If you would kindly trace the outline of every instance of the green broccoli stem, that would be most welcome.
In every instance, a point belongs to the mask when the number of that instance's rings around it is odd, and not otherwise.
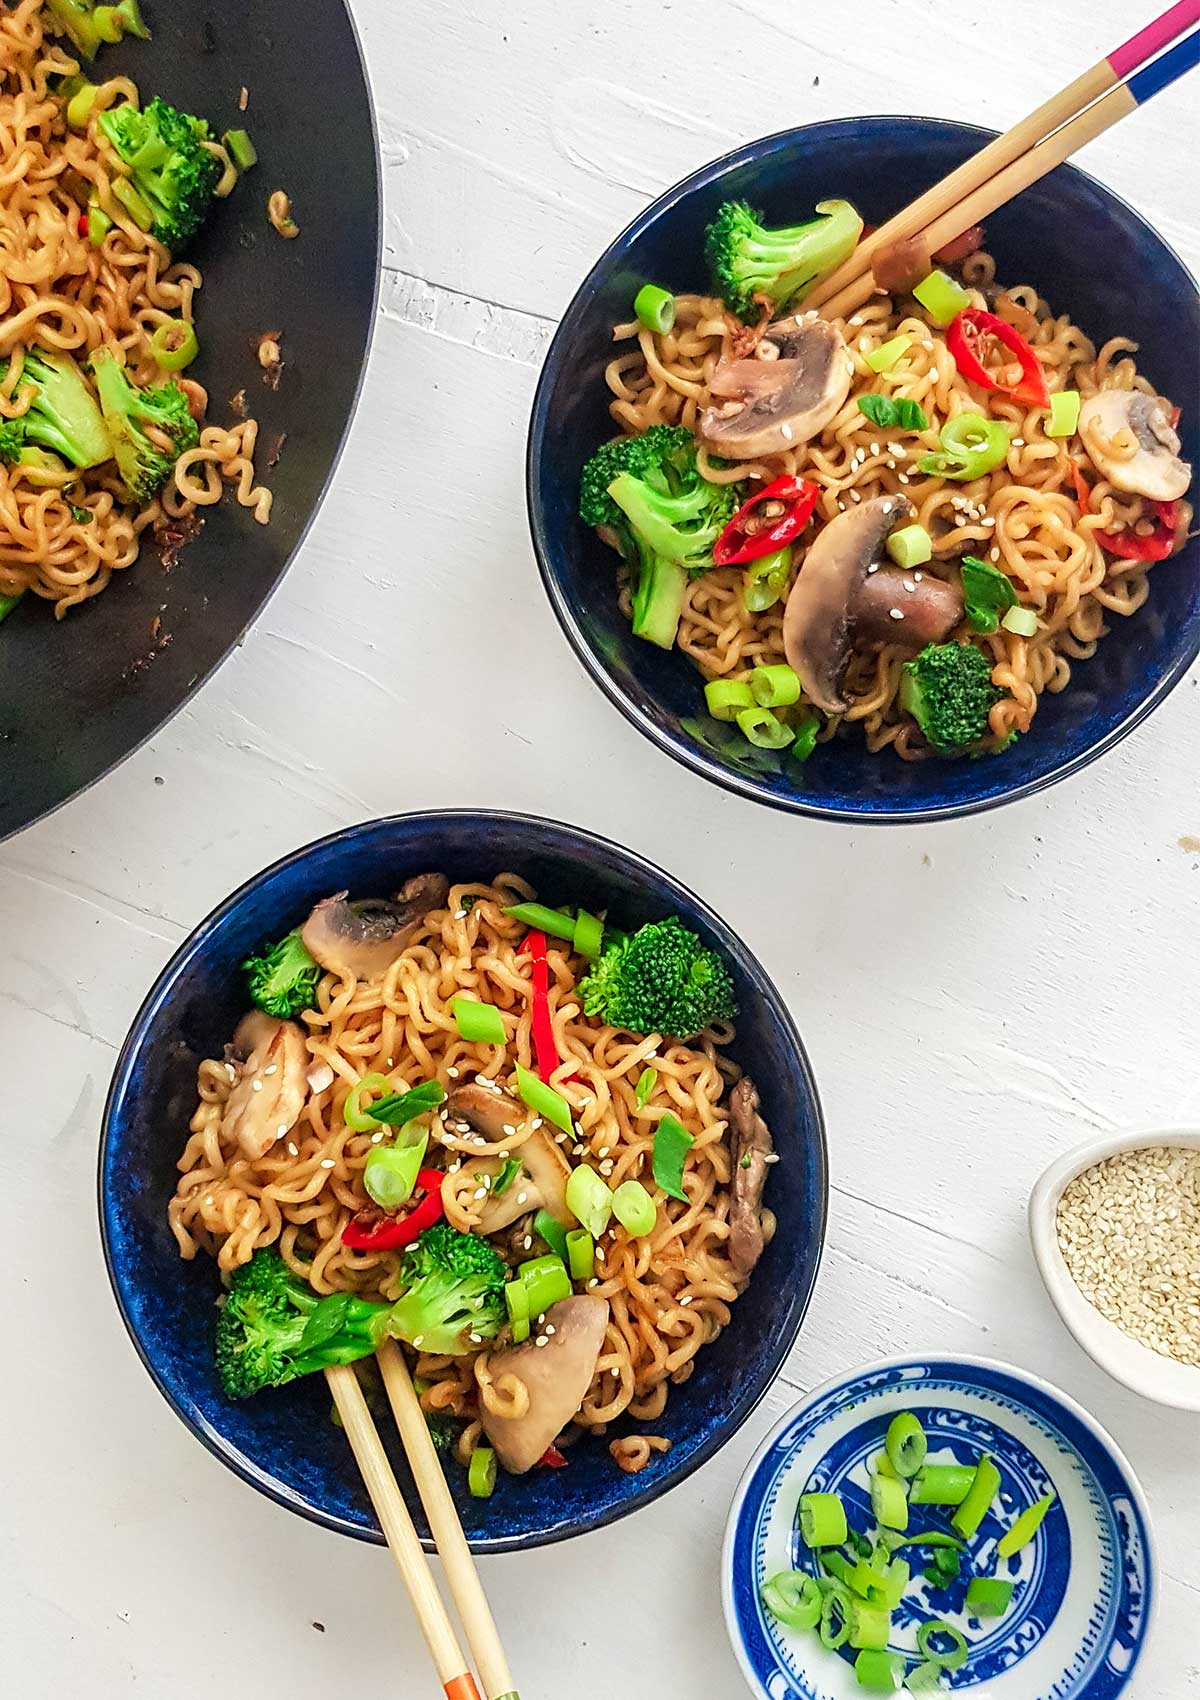
[[[38,348],[27,351],[17,391],[31,384],[35,390],[26,414],[7,423],[6,436],[40,444],[83,470],[113,459],[113,446],[100,409],[81,369],[69,354]],[[8,374],[9,362],[0,365],[0,378]]]
[[[674,646],[687,592],[688,574],[681,565],[646,550],[638,550],[639,568],[632,599],[632,628],[634,635],[665,650],[670,650]]]

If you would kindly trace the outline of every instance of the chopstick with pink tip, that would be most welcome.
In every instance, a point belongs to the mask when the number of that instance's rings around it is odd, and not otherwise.
[[[804,308],[824,308],[837,301],[830,318],[855,310],[874,292],[874,283],[853,293],[850,286],[870,278],[874,256],[933,227],[965,204],[982,203],[984,185],[1044,146],[1038,164],[1050,157],[1049,138],[1078,124],[1072,144],[1027,181],[1032,181],[1166,83],[1154,79],[1153,57],[1200,21],[1200,0],[1178,0],[1149,25],[1137,32],[1048,101],[968,160],[860,243],[844,264],[817,284],[804,298]],[[1196,44],[1182,41],[1174,51],[1175,75],[1188,68]],[[1083,122],[1094,101],[1105,107],[1104,95],[1116,96],[1114,103],[1087,124]],[[1143,65],[1147,85],[1141,94],[1128,78]],[[990,211],[1020,189],[1012,189],[992,204]],[[954,232],[959,235],[983,215],[978,214]]]

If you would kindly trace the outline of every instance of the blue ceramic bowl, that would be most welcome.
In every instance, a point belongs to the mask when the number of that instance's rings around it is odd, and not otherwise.
[[[759,1592],[769,1577],[793,1568],[815,1574],[815,1555],[800,1541],[795,1514],[803,1491],[832,1491],[841,1495],[852,1528],[870,1530],[869,1469],[891,1419],[900,1411],[912,1411],[928,1435],[930,1463],[975,1466],[986,1451],[1001,1477],[998,1494],[970,1545],[976,1574],[993,1574],[1014,1584],[1011,1605],[1000,1619],[976,1620],[963,1607],[969,1572],[944,1588],[923,1578],[926,1554],[908,1550],[913,1576],[893,1620],[888,1649],[904,1656],[908,1672],[920,1661],[916,1634],[932,1618],[950,1622],[967,1641],[968,1655],[948,1684],[949,1690],[986,1693],[990,1700],[1114,1700],[1127,1688],[1150,1629],[1157,1595],[1153,1543],[1144,1495],[1128,1463],[1109,1436],[1074,1401],[1048,1384],[1009,1366],[976,1357],[941,1355],[931,1359],[890,1358],[825,1384],[783,1418],[747,1468],[731,1511],[723,1555],[723,1599],[732,1645],[752,1692],[763,1700],[853,1700],[860,1694],[850,1649],[827,1651],[813,1632],[789,1630],[763,1608]],[[1010,1559],[996,1557],[996,1542],[1024,1510],[1052,1490],[1056,1497],[1034,1539]],[[937,1507],[913,1507],[910,1529],[954,1531]]]
[[[101,1228],[109,1273],[124,1321],[148,1371],[177,1414],[218,1458],[276,1501],[337,1531],[377,1542],[383,1540],[344,1439],[329,1422],[330,1396],[319,1376],[240,1404],[224,1398],[211,1364],[217,1270],[208,1257],[182,1262],[165,1217],[195,1096],[196,1063],[221,1051],[246,1005],[239,964],[266,936],[277,936],[303,919],[317,899],[343,888],[365,896],[396,889],[408,876],[437,867],[459,881],[511,869],[533,882],[546,902],[586,901],[626,929],[675,912],[731,960],[741,1012],[734,1053],[758,1081],[782,1160],[773,1170],[767,1199],[788,1230],[775,1238],[720,1340],[699,1355],[693,1377],[676,1390],[655,1429],[672,1439],[672,1449],[637,1476],[623,1474],[610,1460],[606,1440],[580,1442],[566,1470],[502,1479],[487,1503],[469,1498],[462,1470],[449,1471],[460,1514],[474,1550],[496,1552],[555,1541],[608,1523],[656,1499],[702,1464],[739,1428],[775,1376],[797,1335],[814,1283],[824,1235],[827,1200],[826,1148],[820,1107],[809,1063],[788,1011],[760,965],[734,932],[685,887],[627,850],[571,827],[509,813],[413,814],[352,827],[301,849],[250,880],[196,929],[162,973],[135,1020],[118,1060],[105,1112],[98,1173]],[[409,1481],[398,1440],[384,1433],[402,1485]],[[424,1539],[429,1535],[415,1493],[407,1496]]]
[[[1150,602],[1132,619],[1112,618],[1112,631],[1060,696],[1043,696],[1032,733],[998,760],[905,763],[890,755],[871,756],[855,738],[821,746],[803,767],[754,748],[705,714],[700,675],[681,652],[665,653],[634,637],[616,604],[615,556],[578,520],[579,471],[597,444],[613,434],[602,370],[612,354],[611,325],[630,316],[635,289],[647,278],[677,291],[707,288],[702,230],[722,200],[744,197],[776,225],[794,222],[825,196],[847,196],[870,222],[881,223],[990,140],[993,132],[924,118],[865,117],[812,125],[756,141],[704,167],[650,205],[603,254],[574,298],[550,346],[535,397],[528,444],[527,495],[533,542],[548,595],[566,634],[588,671],[624,715],[666,753],[731,791],[786,810],[853,821],[912,821],[959,816],[1032,793],[1084,766],[1130,731],[1171,690],[1200,650],[1200,545],[1196,541],[1153,573]],[[1139,369],[1183,407],[1184,456],[1200,460],[1195,349],[1200,341],[1200,304],[1193,279],[1166,243],[1123,201],[1083,172],[1063,166],[987,220],[987,241],[1002,281],[1034,283],[1059,311],[1069,313],[1097,343],[1119,333],[1140,342]]]

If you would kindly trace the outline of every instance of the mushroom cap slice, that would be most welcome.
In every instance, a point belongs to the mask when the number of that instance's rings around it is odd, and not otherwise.
[[[766,1244],[762,1207],[762,1198],[774,1147],[769,1128],[761,1114],[759,1094],[753,1081],[747,1076],[736,1083],[730,1096],[730,1115],[732,1127],[732,1194],[729,1213],[729,1247],[731,1261],[738,1278],[748,1279],[759,1259]]]
[[[245,1157],[256,1161],[295,1125],[304,1107],[308,1091],[307,1072],[310,1060],[304,1030],[294,1021],[272,1019],[255,1010],[236,1028],[233,1043],[235,1050],[246,1055],[239,1077],[226,1102],[221,1127],[222,1140],[235,1140]]]
[[[480,1421],[504,1469],[520,1475],[534,1467],[577,1413],[591,1383],[610,1319],[608,1301],[591,1295],[577,1295],[554,1304],[546,1313],[542,1333],[519,1345],[491,1352],[487,1366],[493,1380],[512,1375],[522,1381],[530,1399],[527,1412],[521,1417],[498,1416],[489,1411],[485,1398],[480,1398]]]
[[[345,890],[317,903],[301,930],[302,942],[322,968],[350,979],[369,980],[380,978],[408,945],[427,914],[445,903],[450,884],[444,875],[434,873],[410,878],[395,899],[367,899],[351,902]]]
[[[522,1172],[498,1198],[487,1198],[476,1231],[486,1236],[499,1231],[529,1212],[544,1208],[563,1226],[575,1226],[575,1219],[566,1206],[566,1184],[571,1167],[555,1140],[543,1128],[533,1129],[525,1141],[512,1149],[522,1165]],[[531,1113],[508,1093],[470,1083],[456,1088],[447,1098],[445,1112],[450,1120],[465,1120],[492,1144],[506,1137],[506,1129],[518,1127]],[[492,1176],[500,1172],[503,1160],[490,1156],[471,1162],[472,1171]]]
[[[1191,482],[1192,467],[1180,458],[1180,440],[1170,421],[1170,404],[1163,398],[1135,390],[1107,389],[1087,398],[1081,406],[1078,430],[1088,454],[1099,471],[1115,488],[1166,503],[1184,496]],[[1135,454],[1122,456],[1113,453],[1113,439],[1125,432],[1138,444]]]
[[[788,597],[782,626],[786,659],[799,676],[808,698],[825,713],[841,713],[847,707],[840,690],[851,651],[855,601],[889,531],[915,511],[905,495],[891,494],[848,508],[826,524],[808,551]]]
[[[787,451],[815,437],[841,408],[849,392],[853,370],[841,331],[821,317],[801,320],[792,317],[768,327],[755,357],[720,362],[709,385],[713,396],[721,399],[704,410],[699,421],[699,436],[714,452],[731,459],[752,459]],[[776,351],[764,358],[764,348]]]
[[[855,641],[893,644],[916,653],[928,643],[943,643],[964,617],[964,599],[959,583],[942,579],[927,569],[919,572],[893,567],[883,567],[863,579],[852,605]],[[896,620],[892,611],[898,607],[903,618]]]

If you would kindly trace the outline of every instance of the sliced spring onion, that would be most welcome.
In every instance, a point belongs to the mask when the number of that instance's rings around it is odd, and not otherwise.
[[[888,1428],[885,1442],[887,1455],[899,1477],[907,1479],[915,1476],[923,1464],[928,1451],[928,1443],[923,1429],[917,1418],[910,1412],[902,1411],[893,1418]]]
[[[798,1630],[814,1629],[820,1620],[822,1602],[822,1591],[815,1577],[802,1572],[792,1571],[780,1573],[763,1584],[760,1592],[764,1607],[785,1626]]]
[[[93,203],[88,206],[87,217],[87,235],[89,243],[94,247],[100,247],[113,226],[113,219],[97,204]]]
[[[843,1502],[836,1492],[810,1492],[800,1496],[798,1511],[801,1538],[809,1548],[839,1547],[846,1541],[848,1525]]]
[[[600,919],[586,910],[580,909],[576,918],[573,939],[574,948],[582,955],[592,962],[602,954],[604,926]]]
[[[518,1158],[509,1158],[502,1165],[496,1174],[490,1189],[490,1197],[495,1198],[502,1196],[511,1186],[522,1170],[522,1161]]]
[[[477,1446],[472,1453],[468,1469],[468,1488],[472,1497],[483,1499],[490,1498],[494,1490],[497,1477],[497,1466],[496,1455],[493,1449]]]
[[[694,1137],[688,1134],[674,1115],[668,1112],[660,1120],[655,1132],[652,1161],[653,1174],[656,1184],[670,1196],[687,1204],[688,1198],[683,1186],[683,1175],[686,1158],[694,1143]]]
[[[533,1224],[534,1230],[564,1264],[568,1261],[567,1230],[548,1212],[541,1208],[535,1215]]]
[[[1012,1526],[1000,1539],[997,1545],[997,1556],[1004,1559],[1013,1556],[1032,1540],[1056,1498],[1056,1494],[1052,1490],[1020,1514]]]
[[[855,1594],[872,1604],[885,1606],[888,1611],[896,1610],[911,1575],[910,1567],[906,1561],[898,1559],[891,1561],[882,1571],[865,1560],[859,1560],[844,1580]]]
[[[793,742],[790,728],[768,709],[757,706],[736,713],[735,719],[739,729],[748,742],[758,748],[778,750]]]
[[[879,1649],[866,1649],[858,1653],[854,1667],[858,1685],[865,1690],[876,1693],[896,1693],[902,1686],[905,1662],[902,1656]]]
[[[912,345],[912,338],[903,333],[887,341],[865,355],[865,362],[873,372],[882,373],[888,370],[898,362]]]
[[[655,1088],[658,1078],[658,1070],[648,1066],[639,1077],[635,1090],[635,1100],[639,1108],[644,1108]]]
[[[517,1273],[528,1294],[530,1318],[540,1316],[554,1304],[572,1296],[571,1280],[563,1260],[551,1253],[519,1264]]]
[[[885,1609],[871,1605],[862,1600],[854,1599],[850,1602],[850,1627],[849,1644],[853,1648],[879,1650],[886,1649],[890,1635],[891,1623],[890,1613]]]
[[[818,1631],[822,1645],[831,1650],[837,1650],[848,1640],[850,1631],[849,1620],[849,1593],[843,1586],[835,1582],[830,1584],[824,1593]],[[835,1626],[835,1617],[840,1621]]]
[[[227,130],[223,135],[222,142],[230,158],[239,171],[247,171],[259,162],[257,151],[248,132],[243,128]]]
[[[918,1472],[910,1488],[910,1499],[913,1504],[929,1504],[958,1506],[965,1500],[973,1483],[975,1472],[970,1466],[926,1464]]]
[[[649,1234],[653,1231],[657,1218],[657,1212],[652,1198],[644,1186],[636,1180],[629,1180],[622,1183],[613,1194],[613,1215],[632,1236],[641,1237]]]
[[[194,327],[185,320],[171,319],[157,326],[150,339],[150,350],[158,366],[165,371],[178,371],[186,369],[198,356],[199,344]]]
[[[977,479],[997,468],[1006,458],[1010,442],[1009,430],[1002,422],[974,412],[963,412],[946,421],[940,432],[940,452],[924,454],[917,462],[917,469],[924,474],[967,483]]]
[[[966,1543],[956,1537],[940,1531],[926,1531],[901,1539],[894,1544],[898,1547],[909,1546],[920,1546],[935,1549],[952,1549],[959,1552],[965,1550]]]
[[[1081,409],[1081,396],[1078,390],[1065,390],[1051,394],[1049,416],[1045,429],[1049,437],[1071,437],[1076,433]]]
[[[0,621],[4,620],[20,602],[23,592],[18,592],[14,594],[0,594]]]
[[[673,327],[676,316],[676,302],[673,293],[653,284],[644,284],[637,293],[634,303],[635,316],[649,330],[659,333],[666,333]]]
[[[987,1513],[1000,1486],[1000,1474],[989,1454],[984,1453],[979,1461],[969,1492],[952,1517],[951,1522],[957,1532],[968,1539],[974,1536]]]
[[[576,918],[566,913],[532,901],[506,907],[503,912],[519,921],[530,929],[573,942],[575,937]]]
[[[748,682],[739,680],[717,679],[708,682],[704,688],[707,709],[712,718],[724,722],[732,722],[741,711],[754,708],[754,697]]]
[[[372,1131],[379,1126],[377,1119],[368,1111],[361,1107],[364,1094],[376,1099],[391,1096],[391,1086],[386,1077],[380,1073],[370,1073],[353,1085],[345,1100],[342,1111],[344,1124],[356,1132]]]
[[[580,1164],[571,1172],[566,1185],[566,1206],[585,1229],[597,1240],[604,1231],[612,1215],[613,1194],[600,1175],[586,1164]]]
[[[812,754],[816,746],[821,724],[819,718],[811,713],[800,722],[789,755],[799,762],[805,762]]]
[[[850,1579],[854,1574],[856,1566],[851,1564],[843,1552],[834,1548],[821,1551],[819,1562],[826,1574],[844,1585],[852,1591]]]
[[[876,1455],[871,1461],[870,1467],[875,1473],[899,1479],[898,1474],[893,1466],[886,1450]]]
[[[450,1006],[459,1035],[465,1042],[504,1046],[507,1042],[507,1034],[500,1012],[495,1006],[462,996],[458,996],[451,1000]]]
[[[394,1143],[386,1145],[373,1146],[367,1157],[362,1176],[363,1185],[369,1197],[382,1209],[396,1209],[410,1198],[416,1184],[419,1171],[422,1166],[429,1140],[428,1128],[416,1132],[415,1138],[402,1132]]]
[[[944,271],[936,269],[912,289],[913,296],[923,306],[935,325],[943,328],[949,326],[958,314],[971,306],[972,299],[971,294]]]
[[[763,612],[781,599],[790,579],[793,560],[793,552],[790,543],[779,550],[758,557],[745,565],[743,580],[743,600],[748,612]]]
[[[904,1686],[911,1693],[920,1695],[942,1692],[941,1673],[941,1666],[931,1661],[914,1667],[906,1676]]]
[[[595,1275],[595,1240],[584,1228],[568,1232],[566,1238],[568,1271],[573,1282],[586,1282]]]
[[[798,675],[789,664],[780,664],[756,666],[751,673],[749,684],[754,700],[760,707],[771,709],[790,706],[797,702],[801,694],[801,683]]]
[[[911,569],[930,561],[932,557],[932,539],[929,533],[923,526],[914,523],[893,531],[886,540],[886,552],[900,568]]]
[[[1001,1617],[1009,1609],[1014,1591],[1014,1582],[992,1577],[977,1577],[969,1583],[965,1598],[965,1608],[969,1615],[982,1619]]]
[[[953,1671],[959,1668],[967,1661],[968,1647],[965,1639],[957,1629],[943,1620],[933,1619],[920,1625],[917,1632],[918,1646],[923,1657],[928,1661],[938,1663],[945,1671]],[[948,1638],[952,1644],[949,1650],[943,1652],[930,1645],[935,1637]]]
[[[511,1327],[512,1340],[516,1344],[521,1344],[530,1337],[530,1301],[527,1287],[518,1279],[505,1284],[504,1294]]]
[[[84,82],[71,96],[66,105],[66,119],[69,129],[82,132],[87,129],[91,114],[98,90],[95,84]]]
[[[895,1478],[876,1474],[872,1476],[870,1493],[872,1510],[877,1522],[886,1528],[903,1531],[908,1527],[908,1502],[904,1485]]]
[[[402,1092],[391,1092],[375,1100],[370,1106],[370,1114],[373,1121],[393,1126],[402,1126],[407,1122],[434,1109],[444,1101],[446,1096],[444,1088],[436,1081],[427,1081]]]
[[[1031,637],[1036,634],[1038,627],[1038,617],[1034,610],[1020,606],[1013,606],[1007,610],[1000,622],[1006,630],[1024,637]]]
[[[562,1095],[544,1083],[537,1075],[518,1064],[516,1071],[518,1093],[524,1103],[538,1115],[550,1121],[564,1132],[573,1132],[573,1120],[570,1106]]]

